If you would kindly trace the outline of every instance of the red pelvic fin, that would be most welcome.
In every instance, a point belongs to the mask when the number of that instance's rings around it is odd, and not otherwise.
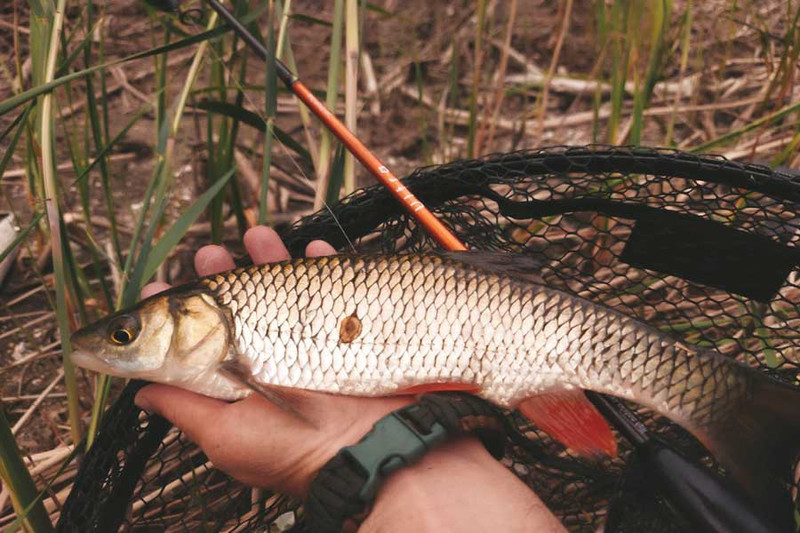
[[[438,383],[429,383],[416,385],[402,389],[397,393],[401,395],[415,395],[433,392],[465,392],[473,394],[480,392],[481,389],[478,385],[470,383],[448,382],[440,382]]]
[[[517,407],[524,416],[555,439],[571,450],[582,455],[602,455],[617,456],[617,442],[606,420],[589,401],[582,390],[564,390],[529,397],[522,401]]]

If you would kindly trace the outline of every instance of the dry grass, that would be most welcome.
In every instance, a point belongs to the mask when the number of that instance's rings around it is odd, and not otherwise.
[[[796,28],[800,2],[718,0],[713,2],[650,1],[468,2],[377,2],[381,10],[359,11],[355,0],[336,0],[320,10],[315,2],[283,2],[258,15],[264,34],[271,13],[278,55],[294,66],[312,89],[328,88],[328,101],[399,176],[421,165],[476,155],[552,144],[635,143],[716,152],[734,159],[798,167],[800,92],[796,82],[800,35]],[[96,421],[110,389],[95,377],[78,370],[76,391],[66,390],[59,333],[134,299],[148,260],[142,243],[162,235],[205,190],[235,168],[227,201],[213,200],[206,218],[187,225],[181,243],[166,251],[155,277],[175,282],[191,278],[190,252],[211,237],[236,247],[241,231],[260,216],[277,225],[288,225],[337,195],[342,181],[347,188],[373,183],[364,170],[346,158],[336,158],[336,146],[288,93],[264,94],[264,65],[246,56],[243,43],[228,36],[161,55],[125,61],[72,81],[36,101],[38,107],[15,126],[21,106],[0,114],[1,154],[3,210],[14,213],[23,225],[45,209],[43,198],[59,198],[21,246],[17,266],[0,295],[0,396],[24,461],[40,489],[59,475],[42,502],[54,521],[75,473],[74,462],[60,470],[78,435]],[[46,80],[124,57],[204,31],[202,26],[167,26],[137,3],[101,1],[92,14],[81,1],[67,2],[60,41],[49,56],[28,40],[53,26],[34,15],[23,0],[0,5],[0,104]],[[291,146],[285,136],[272,139],[271,158],[264,158],[265,137],[241,115],[227,115],[207,102],[234,106],[274,125],[302,146]],[[8,483],[0,491],[0,528],[15,518]],[[331,47],[331,27],[297,14],[332,22],[342,41]],[[70,429],[66,395],[80,401]],[[274,97],[274,122],[267,104]]]

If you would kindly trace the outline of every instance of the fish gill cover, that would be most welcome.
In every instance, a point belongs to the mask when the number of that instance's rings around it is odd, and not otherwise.
[[[691,344],[710,347],[796,386],[800,367],[800,249],[800,179],[759,165],[743,165],[712,156],[697,156],[670,150],[595,146],[578,148],[562,147],[505,154],[419,169],[404,181],[470,248],[531,255],[543,264],[541,275],[549,285],[611,307],[646,322]],[[162,419],[145,415],[132,404],[137,384],[131,384],[113,407],[81,469],[58,525],[59,531],[250,531],[304,530],[300,503],[283,496],[243,486],[212,467],[202,452]],[[541,496],[571,531],[595,531],[604,524],[606,531],[683,531],[684,525],[653,492],[628,443],[621,441],[620,457],[599,462],[574,456],[518,414],[508,413],[518,434],[509,436],[504,463]],[[434,242],[408,218],[386,191],[378,186],[357,191],[332,208],[305,218],[283,235],[292,254],[300,254],[310,240],[324,238],[346,253],[351,240],[358,252],[404,252],[434,249]],[[637,411],[649,427],[695,461],[714,463],[703,447],[679,427],[641,408]]]

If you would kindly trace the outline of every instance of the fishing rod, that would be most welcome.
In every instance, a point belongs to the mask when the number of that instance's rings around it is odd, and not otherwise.
[[[277,76],[325,125],[347,148],[391,193],[427,232],[444,248],[451,251],[467,251],[466,246],[436,218],[416,196],[404,186],[400,180],[336,117],[280,59],[273,57]],[[266,61],[268,57],[267,49],[238,19],[217,0],[206,1],[249,46],[260,59]]]
[[[589,391],[584,391],[587,397],[633,446],[654,478],[654,485],[675,510],[694,526],[710,532],[723,533],[734,531],[745,533],[767,533],[775,530],[754,511],[749,503],[736,489],[707,468],[693,464],[663,441],[652,436],[633,411],[616,398]],[[447,251],[468,251],[467,247],[410,191],[401,182],[300,80],[279,58],[273,57],[276,73],[290,91],[298,97],[401,204],[406,211]],[[267,49],[236,17],[217,0],[205,0],[211,7],[250,48],[260,59],[267,61],[269,54]],[[177,11],[175,0],[145,0],[159,10]]]

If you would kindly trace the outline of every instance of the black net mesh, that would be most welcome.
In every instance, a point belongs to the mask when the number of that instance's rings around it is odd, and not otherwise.
[[[530,254],[544,260],[543,277],[548,284],[620,310],[691,343],[709,346],[796,385],[800,363],[800,291],[798,242],[800,222],[800,178],[757,165],[743,165],[717,157],[702,157],[666,150],[594,146],[582,148],[559,147],[500,155],[419,169],[405,179],[405,184],[472,248]],[[134,384],[116,402],[82,468],[59,523],[59,531],[109,531],[118,528],[135,531],[279,531],[302,528],[302,510],[295,501],[240,485],[212,467],[198,449],[160,419],[147,418],[132,403]],[[603,524],[606,531],[680,531],[686,529],[655,494],[624,442],[618,458],[601,462],[574,457],[519,416],[509,412],[519,433],[509,437],[505,464],[536,491],[572,531],[595,531]],[[283,235],[292,253],[298,256],[310,240],[324,238],[341,250],[399,252],[433,248],[433,243],[382,188],[376,186],[358,191],[331,209],[305,218]],[[638,410],[646,424],[691,458],[713,465],[703,448],[682,429],[644,410]]]

